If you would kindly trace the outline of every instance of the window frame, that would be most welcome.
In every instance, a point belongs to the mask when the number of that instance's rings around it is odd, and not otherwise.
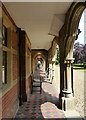
[[[7,70],[8,68],[7,69],[8,65],[7,66],[8,58],[8,52],[9,48],[8,47],[8,42],[7,44],[8,40],[8,28],[4,25],[2,23],[2,61],[3,59],[2,63],[2,85],[6,85],[8,83],[8,79],[7,74],[8,74]],[[5,29],[4,33],[3,34],[3,29]],[[4,68],[6,70],[3,71]],[[4,38],[3,36],[4,34]],[[3,42],[4,40],[4,44]],[[4,59],[5,59],[5,60],[4,61]],[[4,78],[3,79],[3,77],[4,77]]]
[[[7,84],[7,51],[3,51],[2,57],[3,55],[2,68],[2,84]],[[4,72],[3,70],[4,68]],[[4,75],[4,79],[3,77]],[[4,59],[5,59],[5,60],[4,61]]]
[[[2,25],[2,45],[7,47],[8,46],[7,41],[7,27],[4,25]]]

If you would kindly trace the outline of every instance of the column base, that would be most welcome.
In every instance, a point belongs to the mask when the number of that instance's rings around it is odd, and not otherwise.
[[[75,109],[74,108],[74,97],[67,98],[63,97],[62,96],[61,101],[62,110],[66,111],[71,110]]]
[[[62,90],[62,96],[68,98],[72,97],[73,95],[72,91],[70,90]]]

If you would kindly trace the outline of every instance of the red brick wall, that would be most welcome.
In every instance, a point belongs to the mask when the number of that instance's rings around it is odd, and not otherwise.
[[[15,84],[18,83],[19,83],[19,57],[18,59],[19,55],[18,53],[17,55],[18,51],[18,34],[16,32],[17,27],[15,23],[14,25],[12,18],[10,19],[9,15],[10,16],[9,14],[8,16],[7,10],[4,15],[3,17],[3,19],[6,19],[6,23],[4,22],[3,21],[4,26],[6,24],[8,24],[11,31],[9,33],[9,38],[12,38],[8,40],[9,44],[9,48],[11,52],[9,52],[10,56],[13,56],[9,58],[11,58],[12,59],[8,61],[11,62],[11,66],[13,66],[9,68],[11,68],[11,73],[9,74],[13,74],[8,78],[11,80],[8,80],[9,85],[8,88],[3,91],[3,94],[1,100],[2,98],[2,114],[3,118],[7,117],[9,112],[10,114],[11,112],[9,111],[13,108],[14,104],[15,106],[17,105],[13,103],[17,102],[15,101],[18,100],[19,90],[19,84]],[[25,79],[26,83],[25,89],[29,95],[30,92],[30,89],[27,88],[31,88],[31,77],[29,77],[26,81],[26,78]],[[27,65],[23,67],[22,70],[23,71],[27,72],[25,71],[26,69],[24,68],[28,67]],[[15,113],[15,112],[14,110],[12,115],[11,113],[11,118]],[[26,56],[25,58],[22,58],[26,60]],[[29,76],[30,72],[30,70],[28,74]],[[27,43],[30,44],[30,43],[31,42]],[[28,47],[30,47],[29,44]],[[6,14],[6,17],[4,17],[5,16]],[[6,18],[7,16],[7,20]],[[26,77],[26,75],[24,76]],[[9,92],[8,90],[9,88]],[[5,95],[4,93],[5,91]],[[23,41],[23,38],[22,39]],[[12,48],[14,49],[11,49]]]
[[[2,98],[2,117],[4,118],[6,115],[8,111],[9,111],[12,106],[14,102],[17,98],[18,92],[18,84],[17,84],[11,88]]]
[[[3,25],[5,25],[8,29],[8,44],[9,42],[8,46],[10,50],[10,52],[8,51],[9,52],[8,56],[9,61],[7,61],[8,64],[10,61],[10,65],[12,66],[8,66],[8,69],[9,71],[7,72],[7,76],[8,74],[7,79],[8,77],[7,81],[7,87],[6,89],[4,85],[3,88],[4,86],[4,90],[1,92],[3,93],[0,100],[0,105],[2,105],[2,114],[3,118],[7,117],[11,113],[11,109],[15,106],[17,105],[15,104],[14,106],[14,103],[18,103],[19,87],[19,70],[18,55],[18,34],[16,33],[17,27],[15,23],[8,12],[4,6],[2,7],[3,13],[2,11],[3,15],[2,13],[3,21]],[[15,113],[15,110],[13,108],[13,114],[11,114],[12,117]],[[1,108],[0,106],[0,110],[1,112]],[[9,68],[11,69],[10,71],[9,69]],[[11,73],[8,73],[10,72],[11,70]],[[1,102],[2,100],[2,104]],[[11,49],[12,48],[14,49]],[[11,74],[13,75],[10,75]]]
[[[12,30],[11,36],[12,44],[12,48],[16,50],[18,50],[18,38],[17,34],[13,31]]]
[[[13,55],[13,62],[12,60],[13,66],[12,65],[13,73],[13,80],[16,80],[18,78],[19,74],[19,70],[18,65],[19,67],[18,62],[18,55],[14,54]]]
[[[0,98],[0,120],[2,119],[2,98]]]
[[[2,98],[2,116],[3,118],[7,116],[6,115],[12,107],[16,99],[18,99],[18,97],[17,97],[19,93],[18,94],[19,90],[19,87],[18,89],[19,84],[18,84],[14,86],[7,92],[6,93]],[[19,67],[18,62],[18,55],[16,54],[11,54],[13,55],[12,62],[12,72],[13,80],[17,80],[18,81],[19,74],[19,70],[18,65]],[[12,118],[15,113],[15,110],[12,115],[11,113],[11,116]],[[12,79],[11,80],[12,82]]]

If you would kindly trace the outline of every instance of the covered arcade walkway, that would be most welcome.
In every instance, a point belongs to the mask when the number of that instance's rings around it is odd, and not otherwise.
[[[75,119],[80,117],[80,119],[86,117],[86,109],[84,109],[86,106],[83,101],[82,111],[78,110],[75,106],[81,107],[78,100],[78,92],[79,94],[78,88],[76,83],[79,79],[76,82],[76,78],[73,76],[73,72],[71,68],[74,61],[73,54],[73,49],[74,43],[77,38],[79,34],[78,28],[80,19],[82,14],[86,7],[86,1],[80,2],[74,2],[71,0],[71,2],[31,2],[6,2],[3,0],[0,3],[0,54],[2,59],[0,59],[0,75],[2,79],[0,79],[0,119],[5,118],[11,119],[16,118],[27,118],[34,119],[38,118],[51,119],[56,118],[54,119],[63,118],[72,118],[76,117]],[[39,77],[41,71],[41,80],[42,82],[41,93],[36,93],[36,89],[33,93],[32,91],[32,87],[34,71]],[[80,93],[85,92],[82,87]],[[80,114],[80,115],[75,112],[77,110]]]

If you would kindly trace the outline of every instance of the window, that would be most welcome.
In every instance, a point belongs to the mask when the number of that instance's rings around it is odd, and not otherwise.
[[[7,46],[7,29],[3,24],[2,31],[2,38],[3,50],[3,54],[1,55],[3,55],[2,68],[2,83],[5,84],[7,83],[7,48],[6,50]]]
[[[2,83],[5,84],[7,83],[7,52],[5,51],[3,51],[3,55],[2,68]]]
[[[2,39],[3,37],[2,42],[5,47],[6,45],[7,47],[7,29],[3,24],[2,31]]]

